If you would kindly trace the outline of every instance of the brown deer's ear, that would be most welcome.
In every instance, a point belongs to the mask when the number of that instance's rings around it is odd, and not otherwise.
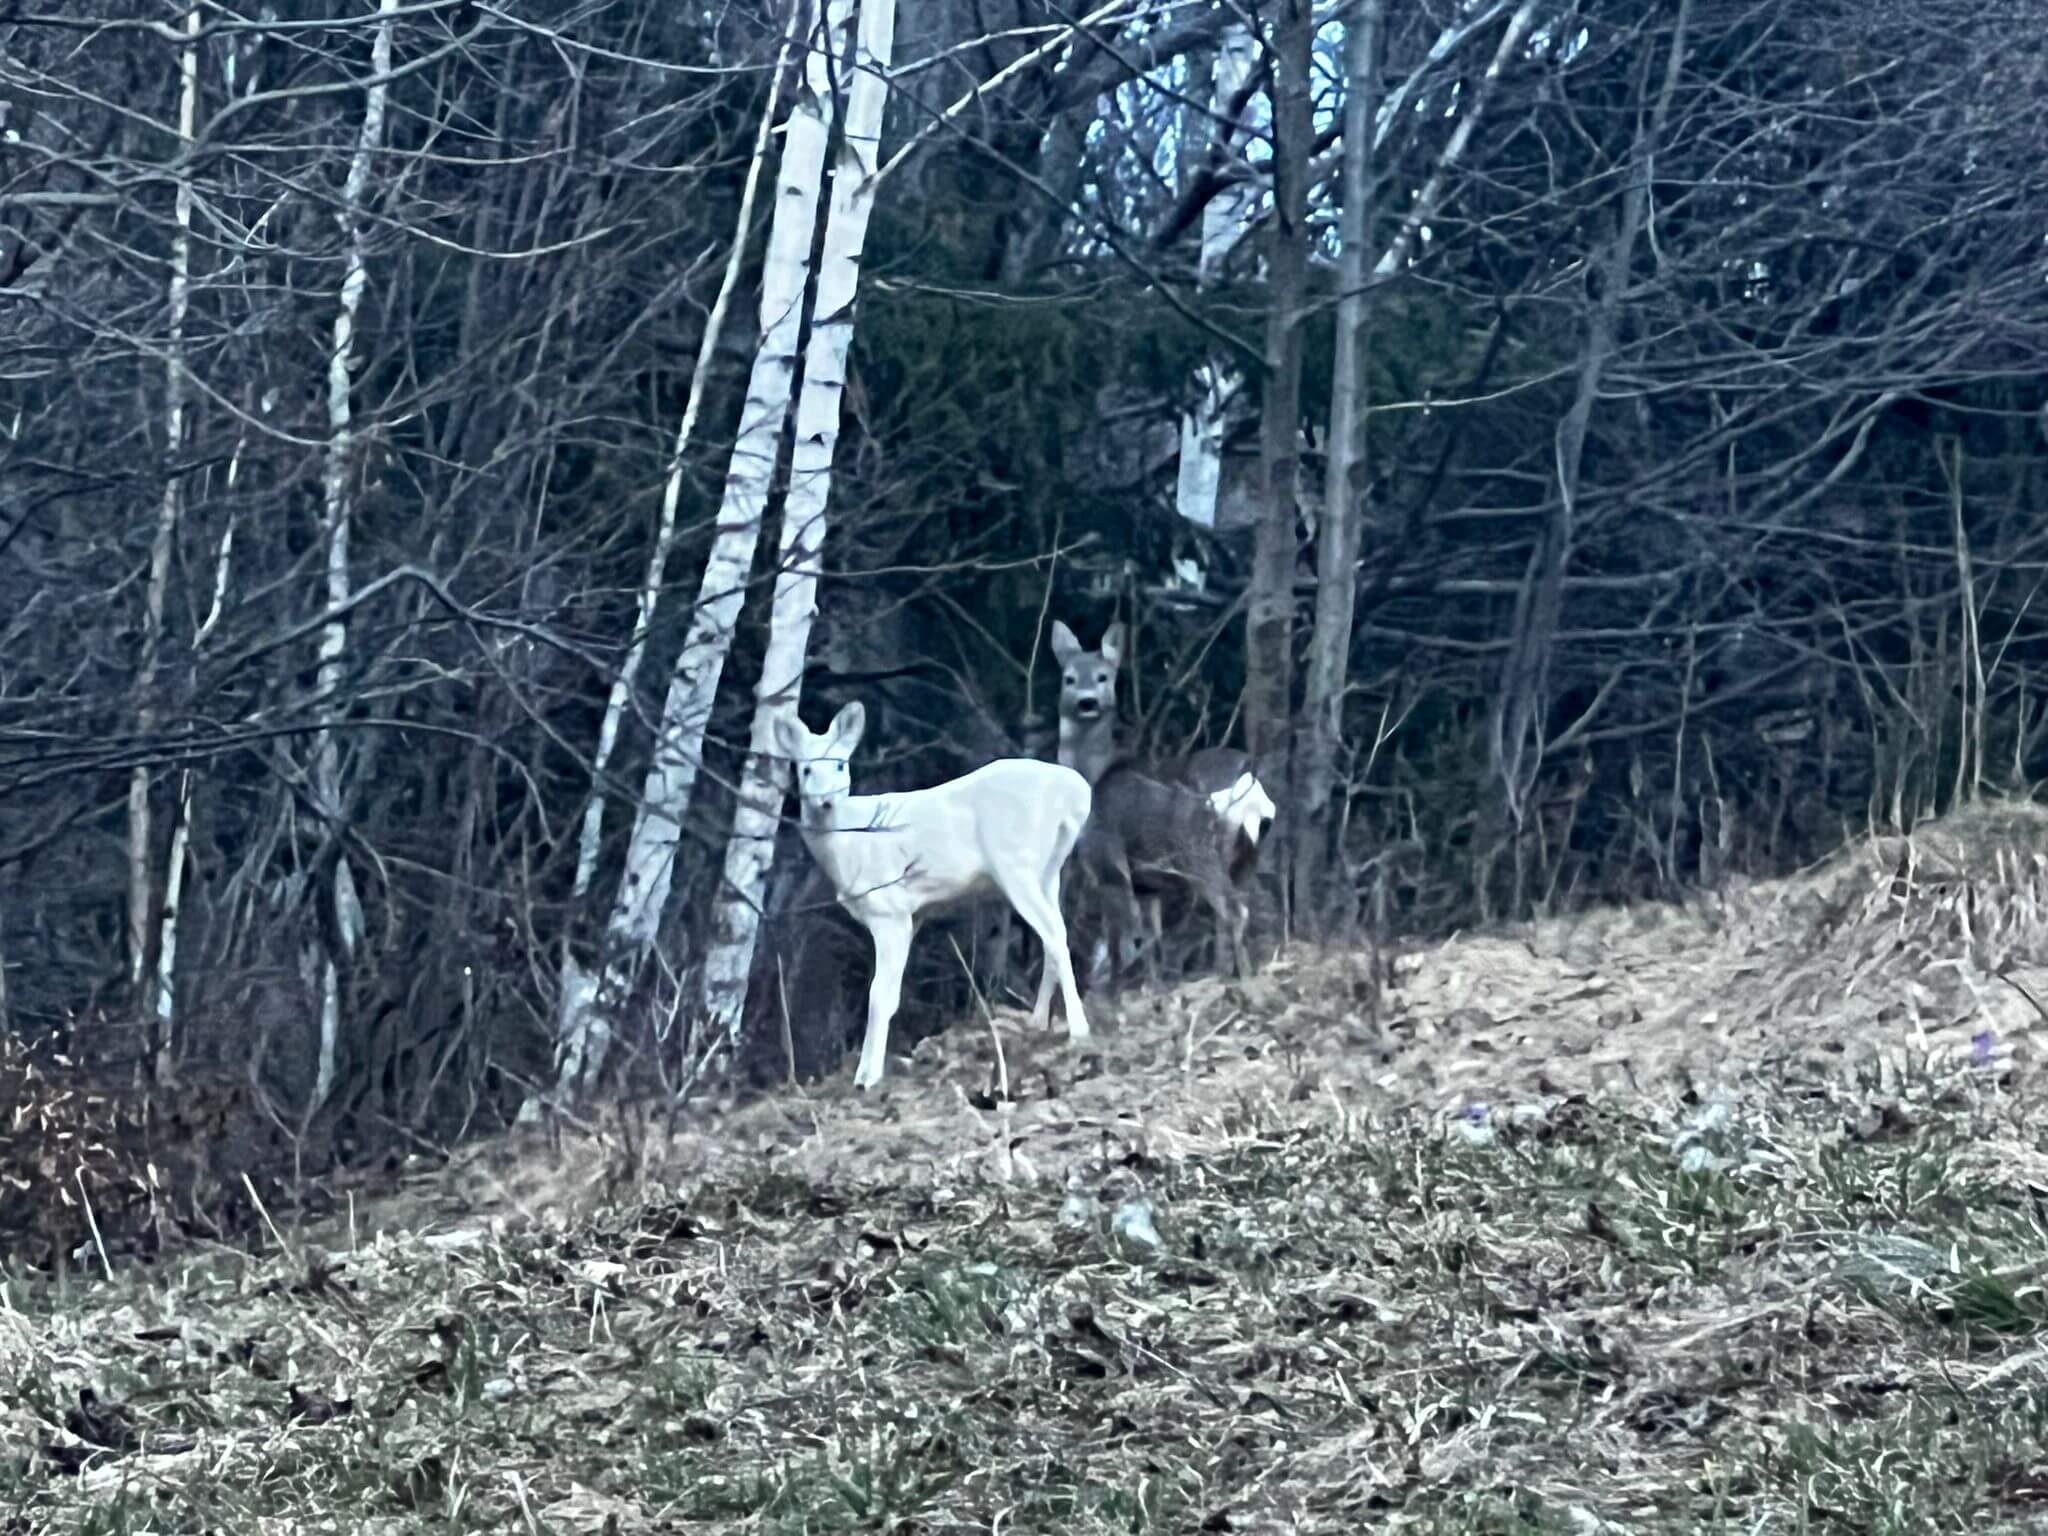
[[[865,712],[863,703],[857,700],[848,703],[836,714],[827,734],[835,755],[842,758],[850,757],[865,730]]]
[[[1050,640],[1051,648],[1055,657],[1062,666],[1068,665],[1083,650],[1071,629],[1062,622],[1055,619],[1052,625]]]
[[[1100,648],[1100,652],[1106,662],[1113,666],[1120,665],[1123,648],[1124,626],[1122,622],[1112,624],[1105,633]]]

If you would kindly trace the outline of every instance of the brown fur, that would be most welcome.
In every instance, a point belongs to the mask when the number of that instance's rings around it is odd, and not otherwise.
[[[1215,917],[1219,945],[1228,940],[1234,976],[1247,972],[1240,928],[1233,920],[1233,893],[1226,858],[1225,836],[1205,798],[1190,788],[1153,777],[1128,758],[1113,759],[1096,781],[1093,809],[1076,848],[1076,858],[1098,894],[1110,950],[1113,983],[1120,966],[1121,940],[1128,924],[1143,932],[1147,926],[1140,898],[1154,902],[1153,942],[1145,948],[1149,978],[1159,980],[1156,898],[1180,884],[1208,904]]]

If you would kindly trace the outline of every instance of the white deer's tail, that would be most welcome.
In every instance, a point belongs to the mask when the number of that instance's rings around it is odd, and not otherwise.
[[[1277,815],[1277,807],[1253,773],[1247,769],[1230,787],[1213,792],[1209,798],[1219,819],[1256,845],[1264,829]]]

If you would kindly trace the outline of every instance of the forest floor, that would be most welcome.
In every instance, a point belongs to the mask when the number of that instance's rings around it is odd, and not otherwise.
[[[658,1126],[495,1143],[329,1228],[276,1233],[265,1254],[199,1253],[54,1289],[0,1288],[0,1531],[1106,1532],[1993,1531],[2048,1523],[2048,1157],[2041,1130],[2048,911],[2048,817],[2023,807],[1980,811],[1847,849],[1821,869],[1672,906],[1600,911],[1399,952],[1386,987],[1364,953],[1291,950],[1242,983],[1204,979],[1103,1015],[1081,1051],[1006,1011],[923,1044],[865,1099],[843,1079]]]

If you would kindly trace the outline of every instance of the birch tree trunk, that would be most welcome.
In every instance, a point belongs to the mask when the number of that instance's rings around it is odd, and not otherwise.
[[[802,6],[793,9],[761,117],[743,190],[731,250],[698,352],[685,405],[675,439],[656,532],[638,597],[628,646],[609,691],[592,762],[592,781],[601,781],[616,745],[617,735],[642,662],[675,539],[687,448],[695,432],[719,342],[744,261],[746,242],[792,45],[804,14]],[[582,821],[572,893],[579,901],[588,895],[600,853],[604,799],[594,791]]]
[[[326,606],[338,614],[351,597],[349,480],[354,436],[350,379],[356,323],[367,282],[366,245],[361,215],[375,152],[381,147],[392,53],[392,31],[400,0],[380,0],[363,120],[344,185],[339,219],[346,238],[346,259],[328,363],[329,432],[323,475]],[[315,1108],[327,1100],[335,1083],[341,1012],[342,967],[351,963],[362,932],[362,914],[346,850],[337,850],[333,872],[334,932],[339,954],[328,952],[321,964],[318,1062],[313,1098]],[[347,620],[336,616],[322,627],[318,648],[318,686],[323,724],[315,742],[312,774],[315,797],[331,840],[343,836],[344,801],[337,726],[345,710],[340,699],[347,646]]]
[[[878,154],[893,46],[895,0],[863,0],[840,159],[835,168],[821,258],[813,328],[808,342],[789,486],[782,513],[777,580],[748,756],[744,766],[704,970],[704,1014],[715,1045],[736,1046],[789,769],[774,745],[773,722],[797,709],[816,596],[865,236],[875,197]]]
[[[159,703],[154,697],[161,654],[171,559],[181,516],[183,496],[179,457],[184,439],[187,391],[183,337],[190,300],[191,225],[195,207],[189,162],[178,176],[174,208],[175,226],[168,291],[169,323],[166,345],[166,409],[165,478],[151,551],[136,685],[138,738],[146,743],[155,728]],[[130,983],[138,1006],[148,1009],[153,1001],[143,991],[149,974],[153,882],[150,771],[140,764],[131,772],[128,797],[128,930]],[[185,15],[186,39],[180,55],[179,154],[182,161],[194,142],[198,106],[201,11],[196,4]]]
[[[1332,813],[1353,622],[1365,483],[1365,415],[1369,401],[1369,378],[1365,364],[1366,252],[1373,225],[1377,163],[1374,147],[1385,0],[1360,0],[1346,22],[1339,288],[1324,512],[1319,533],[1314,624],[1308,659],[1299,760],[1294,910],[1299,913],[1331,911],[1320,899],[1340,818]]]
[[[184,878],[188,861],[196,786],[194,769],[181,769],[177,807],[167,863],[157,945],[153,1022],[152,1065],[155,1079],[160,1085],[170,1082],[176,1057],[177,968]],[[193,637],[190,649],[194,662],[223,615],[230,576],[235,522],[230,512],[217,551],[212,600]],[[239,443],[226,468],[226,487],[232,500],[243,449]]]
[[[557,1044],[557,1092],[568,1098],[595,1083],[615,1033],[615,1021],[653,944],[672,883],[678,844],[700,764],[704,735],[744,598],[791,400],[826,153],[834,112],[835,60],[844,60],[854,0],[824,0],[823,25],[807,55],[803,87],[786,127],[762,282],[760,343],[692,620],[668,683],[656,745],[631,828],[619,890],[608,920],[598,973],[565,975]]]
[[[1224,359],[1216,356],[1196,369],[1196,406],[1183,415],[1175,506],[1182,517],[1205,528],[1214,528],[1220,480],[1222,444],[1242,388],[1242,378]],[[1242,100],[1255,63],[1255,47],[1250,29],[1240,23],[1229,25],[1218,46],[1212,75],[1211,118],[1216,139],[1212,161],[1220,169],[1243,154],[1243,115],[1231,115]],[[1197,286],[1208,286],[1248,228],[1258,191],[1250,176],[1234,176],[1203,209]]]
[[[571,896],[579,909],[588,898],[599,861],[605,800],[601,787],[616,746],[620,725],[636,684],[676,536],[686,452],[696,429],[718,346],[742,268],[761,175],[769,157],[769,148],[790,56],[807,8],[796,4],[791,14],[761,117],[744,186],[731,250],[698,352],[686,402],[673,447],[656,534],[638,595],[630,639],[609,691],[591,764],[592,792],[583,816]],[[557,1039],[565,1048],[561,1064],[577,1068],[563,1079],[569,1088],[586,1057],[595,981],[567,938],[562,951]],[[801,302],[786,302],[780,311],[795,315]],[[767,294],[764,286],[763,331],[768,331]]]
[[[150,1020],[149,1052],[154,1080],[161,1086],[171,1080],[177,1055],[177,977],[184,883],[187,870],[196,792],[195,769],[180,770],[178,793],[163,885],[164,897],[158,916]],[[236,514],[229,510],[216,551],[214,578],[209,608],[192,635],[189,656],[194,664],[223,616],[230,580]],[[246,448],[246,427],[225,467],[225,485],[231,505]],[[236,46],[232,41],[221,50],[222,81],[226,92],[232,98],[237,85]],[[257,228],[269,217],[258,219]]]
[[[1306,185],[1312,137],[1312,51],[1314,28],[1311,0],[1280,0],[1272,7],[1268,54],[1271,76],[1274,212],[1267,266],[1269,312],[1264,349],[1265,389],[1261,421],[1261,462],[1264,494],[1256,530],[1246,618],[1246,672],[1244,712],[1248,745],[1269,790],[1283,807],[1295,803],[1290,765],[1294,611],[1293,579],[1299,548],[1298,470],[1300,453],[1300,401],[1307,266]],[[1292,836],[1291,818],[1283,816],[1274,829],[1282,845],[1284,871]]]

